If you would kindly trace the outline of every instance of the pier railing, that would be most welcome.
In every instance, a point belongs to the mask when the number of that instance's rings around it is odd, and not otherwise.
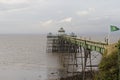
[[[60,37],[63,39],[64,39],[69,42],[73,44],[75,44],[79,46],[83,46],[82,47],[90,49],[92,51],[96,51],[103,54],[106,48],[106,47],[108,44],[104,42],[91,41],[91,40],[80,39],[76,37],[72,37],[67,35],[63,36]]]
[[[50,33],[47,37],[48,41],[47,39],[47,45],[48,47],[47,51],[51,53],[58,53],[60,59],[62,64],[65,69],[65,71],[67,74],[66,78],[67,77],[72,76],[78,76],[76,75],[82,76],[75,79],[70,79],[73,80],[80,80],[82,77],[82,80],[87,80],[86,78],[88,75],[88,73],[90,77],[89,80],[94,80],[92,79],[94,70],[93,69],[94,67],[98,67],[98,65],[94,65],[92,62],[92,56],[91,58],[92,52],[90,51],[95,51],[101,54],[102,55],[106,51],[108,44],[106,42],[90,41],[92,40],[81,39],[74,35],[70,36],[72,35],[67,35],[62,33],[62,35],[54,35]],[[96,57],[95,55],[95,57],[94,60]]]

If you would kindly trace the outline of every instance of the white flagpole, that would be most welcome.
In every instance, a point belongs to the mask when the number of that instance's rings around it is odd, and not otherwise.
[[[111,39],[110,38],[110,29],[108,32],[107,40],[107,44],[109,44]]]
[[[109,44],[110,42],[110,27],[109,25],[108,32],[106,39],[106,43]]]

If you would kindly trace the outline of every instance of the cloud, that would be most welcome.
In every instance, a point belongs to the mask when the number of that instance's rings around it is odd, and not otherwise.
[[[77,15],[82,16],[86,16],[90,14],[95,11],[95,8],[88,8],[88,10],[78,11],[76,13]]]
[[[42,21],[39,23],[43,26],[48,26],[54,23],[54,21],[52,20],[48,20],[46,21]]]
[[[60,10],[56,12],[59,14],[62,14],[64,12]]]
[[[88,11],[92,12],[95,11],[95,8],[88,8]]]
[[[12,4],[21,3],[25,3],[30,1],[28,0],[0,0],[0,3],[8,4]]]
[[[0,15],[5,15],[9,13],[14,14],[14,13],[18,13],[24,11],[24,12],[30,9],[29,5],[21,5],[23,6],[19,5],[0,5],[1,9],[0,7]]]
[[[52,24],[52,26],[60,23],[61,24],[66,22],[69,23],[72,21],[72,17],[67,17],[69,18],[65,18],[61,20],[56,20],[56,21],[52,19],[44,21],[40,21],[40,24],[43,26],[51,26]]]
[[[40,12],[38,10],[45,10],[42,8],[46,8],[47,3],[46,0],[45,1],[43,0],[0,0],[0,14],[3,14],[8,12],[12,12],[23,11],[24,9],[24,12],[30,11],[30,12],[37,10],[36,12],[37,13]],[[36,13],[34,12],[32,12],[34,13]]]
[[[36,2],[41,3],[42,2],[46,2],[46,0],[0,0],[0,3],[5,4],[17,4],[28,3],[32,3]]]
[[[84,16],[89,14],[89,12],[87,11],[77,11],[76,14],[80,16]]]
[[[72,17],[67,17],[69,18],[65,18],[61,20],[59,21],[61,22],[71,22],[72,21]]]
[[[25,2],[27,2],[27,0],[18,0],[20,1],[16,0],[0,0],[0,11],[7,11],[5,12],[9,11],[8,12],[11,10],[12,12],[12,10],[17,11],[17,8],[19,10],[24,9],[29,6],[31,5],[24,3]],[[14,3],[21,3],[19,4],[12,4]],[[23,2],[23,3],[22,3],[22,2]]]
[[[10,9],[5,12],[14,12],[26,10],[29,8],[17,8],[15,9]]]

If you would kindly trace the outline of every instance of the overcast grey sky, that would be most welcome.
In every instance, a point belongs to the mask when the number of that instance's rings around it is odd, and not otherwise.
[[[101,33],[108,32],[109,30],[109,26],[111,25],[115,25],[119,27],[120,29],[120,0],[0,0],[0,33],[23,33],[42,33],[55,32],[61,27],[65,28],[67,32],[86,33],[97,33],[95,32]],[[115,32],[118,33],[120,32],[120,31]]]

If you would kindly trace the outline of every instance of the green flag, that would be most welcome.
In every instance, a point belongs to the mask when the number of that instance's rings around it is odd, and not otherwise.
[[[120,30],[117,26],[115,26],[111,25],[110,28],[111,28],[111,32]]]

